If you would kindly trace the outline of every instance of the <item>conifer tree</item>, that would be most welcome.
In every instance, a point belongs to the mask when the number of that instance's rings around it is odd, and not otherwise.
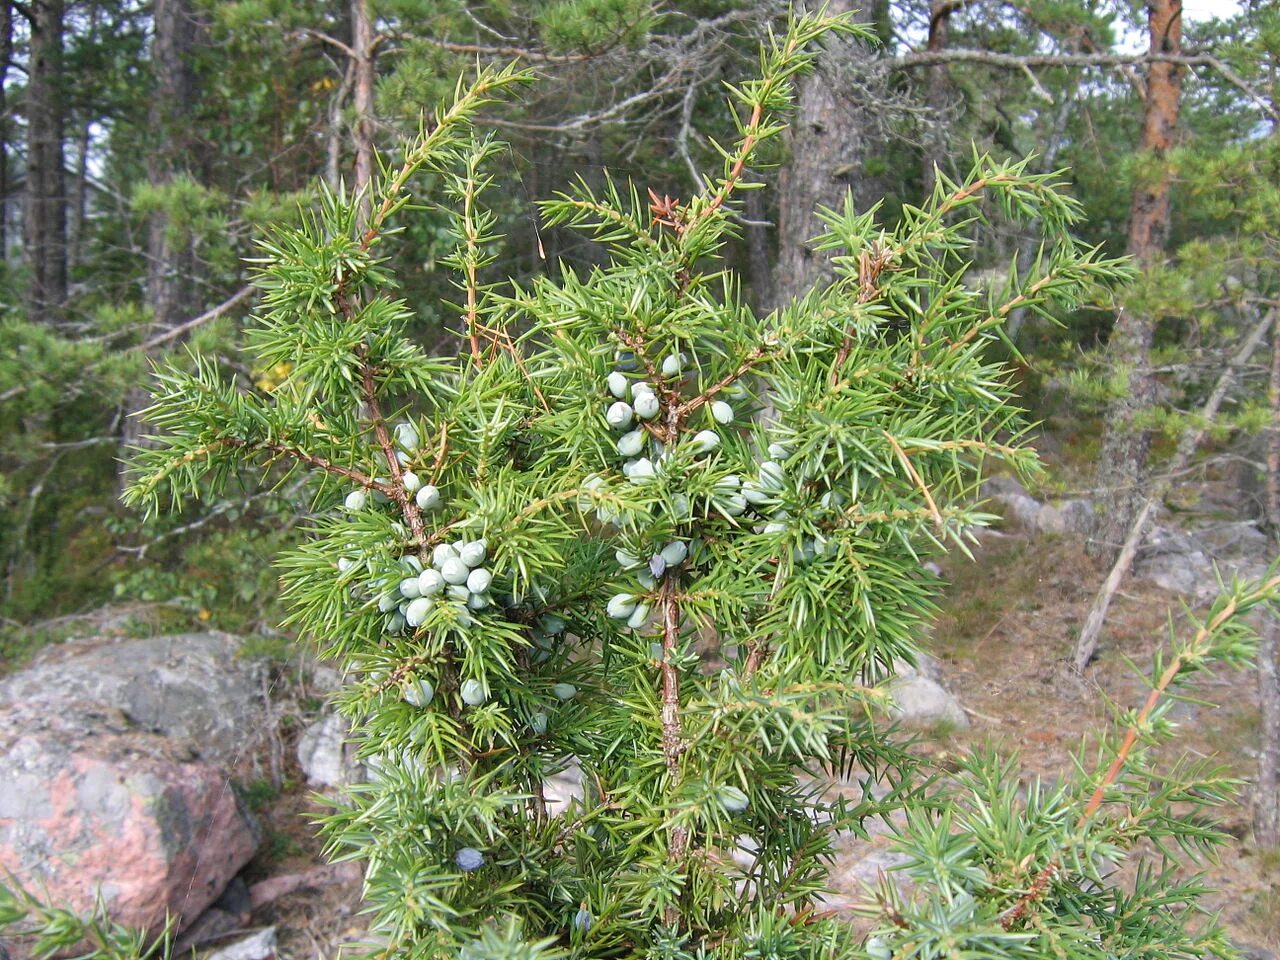
[[[271,394],[242,389],[206,358],[160,369],[149,419],[161,436],[136,455],[128,500],[155,512],[228,484],[247,463],[313,476],[318,516],[307,540],[280,560],[292,624],[346,669],[342,703],[373,775],[336,803],[324,824],[332,855],[365,863],[366,891],[385,956],[598,957],[1108,956],[1184,927],[1188,887],[1166,896],[1147,883],[1128,906],[1098,884],[1094,856],[1118,857],[1146,837],[1200,843],[1211,830],[1168,815],[1169,803],[1226,789],[1215,776],[1168,777],[1148,816],[1106,818],[1108,805],[1149,796],[1132,741],[1164,729],[1150,704],[1079,789],[1098,795],[1073,814],[1069,790],[1018,797],[1005,760],[979,756],[963,776],[971,799],[951,810],[912,785],[910,757],[883,734],[881,681],[899,659],[911,660],[939,587],[920,559],[964,541],[987,517],[971,504],[988,461],[1031,469],[1006,368],[989,351],[1009,311],[1072,302],[1116,269],[1070,237],[1077,210],[1051,177],[979,156],[963,183],[940,175],[930,198],[889,230],[851,204],[821,213],[837,277],[765,316],[743,305],[738,279],[718,260],[757,149],[780,134],[794,81],[825,33],[858,34],[847,19],[804,14],[763,50],[759,78],[730,89],[738,136],[699,193],[683,201],[612,180],[599,192],[580,182],[543,205],[547,223],[584,230],[610,249],[608,264],[513,285],[487,281],[497,241],[483,198],[506,154],[470,124],[476,112],[527,79],[515,70],[482,71],[373,184],[368,222],[359,197],[333,191],[302,223],[263,242],[257,280],[263,306],[249,343],[260,367],[289,371]],[[433,172],[454,230],[460,335],[457,356],[433,359],[402,334],[411,316],[378,252],[420,171]],[[877,937],[862,944],[848,924],[819,910],[834,835],[901,804],[911,809],[902,841],[928,892],[914,904],[886,892]],[[981,296],[963,286],[970,232],[988,205],[1046,228],[1041,256],[1005,290]],[[1214,657],[1248,655],[1234,613],[1269,598],[1273,585],[1236,593],[1157,680],[1158,690]],[[582,769],[582,796],[550,808],[543,783],[572,762]],[[824,788],[836,777],[864,784],[860,798],[834,797]]]

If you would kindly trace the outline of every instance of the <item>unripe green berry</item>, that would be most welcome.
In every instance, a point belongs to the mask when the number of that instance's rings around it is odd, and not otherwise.
[[[458,551],[460,559],[469,567],[476,567],[483,563],[486,558],[487,550],[487,541],[481,539],[464,544]]]
[[[461,603],[466,603],[471,595],[464,583],[460,585],[448,585],[445,591],[446,597],[451,600]]]
[[[482,593],[486,591],[492,582],[492,574],[486,568],[480,567],[471,570],[467,578],[466,583],[467,588],[474,593]]]
[[[405,422],[396,426],[394,433],[397,444],[407,451],[414,452],[419,448],[420,438],[417,428],[411,423]]]
[[[451,545],[442,543],[435,546],[432,555],[432,560],[433,564],[437,569],[442,568],[445,562],[450,559],[457,557],[457,553]]]
[[[624,429],[633,422],[633,408],[628,404],[622,401],[617,401],[609,407],[606,413],[606,422],[615,429]]]
[[[562,701],[567,701],[573,698],[577,694],[577,689],[573,684],[562,682],[554,685],[552,689],[553,695],[558,699]]]
[[[785,473],[783,467],[777,461],[767,460],[760,464],[760,484],[763,489],[774,491],[780,490],[785,482]]]
[[[484,609],[491,605],[491,597],[486,593],[470,593],[466,601],[468,609],[473,610],[479,610]]]
[[[653,386],[646,381],[639,381],[631,385],[631,392],[633,400],[637,400],[644,395],[654,395]]]
[[[348,493],[344,501],[344,506],[351,511],[359,511],[364,509],[367,504],[367,492],[363,489],[357,489]]]
[[[615,559],[619,566],[625,569],[636,567],[641,563],[640,559],[632,554],[622,549],[617,549],[615,552]]]
[[[538,624],[545,633],[550,636],[555,636],[564,632],[567,625],[564,619],[554,614],[547,614],[539,619]]]
[[[625,620],[629,618],[636,609],[636,599],[630,594],[620,593],[615,595],[607,602],[606,611],[611,618]]]
[[[340,573],[344,574],[350,571],[355,565],[355,561],[349,558],[342,557],[337,560],[337,567]]]
[[[696,433],[691,442],[692,449],[697,453],[707,453],[716,449],[720,444],[720,437],[715,431],[709,430],[703,430]]]
[[[660,411],[660,401],[651,391],[641,394],[634,399],[633,409],[636,415],[643,420],[652,420]]]
[[[461,684],[460,695],[463,702],[470,706],[479,706],[487,701],[488,695],[482,683],[475,679],[468,679]]]
[[[411,682],[404,688],[403,699],[412,706],[421,707],[427,706],[432,700],[434,695],[434,688],[428,680],[423,679],[415,682]]]
[[[417,475],[411,471],[407,471],[403,473],[401,478],[403,486],[407,493],[412,494],[416,493],[421,487],[421,482]]]
[[[642,485],[653,479],[656,475],[656,471],[651,459],[643,457],[629,463],[629,467],[624,465],[624,473],[632,484]]]
[[[662,362],[661,369],[664,376],[670,377],[674,377],[682,373],[685,357],[684,353],[668,355]]]
[[[613,371],[608,376],[606,382],[609,393],[616,398],[621,400],[627,397],[629,386],[629,379],[620,371]]]
[[[643,430],[635,430],[625,434],[618,440],[617,447],[619,454],[626,457],[634,457],[640,453],[645,443],[646,435]]]
[[[749,805],[749,799],[743,791],[735,786],[730,785],[720,788],[720,795],[721,803],[725,810],[731,813],[740,813],[746,810]]]
[[[731,405],[726,402],[717,400],[713,402],[710,406],[711,413],[715,421],[720,424],[726,425],[732,422],[734,418],[734,411]]]
[[[457,556],[449,556],[440,567],[441,574],[446,583],[457,585],[465,584],[469,573],[469,569],[466,563]]]
[[[402,596],[410,600],[419,598],[422,595],[419,586],[417,578],[408,578],[401,581],[399,585],[399,591]]]
[[[644,626],[648,619],[650,608],[648,604],[642,602],[637,604],[633,612],[627,620],[627,626],[632,629],[639,629]]]
[[[676,566],[684,562],[688,555],[688,547],[685,542],[676,540],[668,544],[660,551],[660,555],[669,566]]]
[[[438,595],[445,588],[445,581],[439,572],[434,569],[423,570],[418,579],[419,594],[426,597]]]
[[[531,728],[535,734],[540,736],[545,734],[548,726],[548,718],[546,714],[542,713],[536,713],[530,719],[530,724]]]
[[[435,602],[431,599],[426,597],[419,597],[411,602],[405,610],[404,617],[409,626],[416,628],[424,622]]]
[[[439,489],[435,486],[431,484],[427,484],[420,487],[417,491],[415,497],[415,502],[420,509],[425,510],[430,510],[440,505],[441,497]]]

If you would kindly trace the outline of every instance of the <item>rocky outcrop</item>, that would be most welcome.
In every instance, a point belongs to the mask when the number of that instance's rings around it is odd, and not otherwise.
[[[895,663],[895,678],[887,685],[892,701],[890,713],[893,718],[909,726],[926,727],[947,726],[956,729],[967,729],[970,724],[967,716],[956,697],[942,686],[936,664],[929,658],[919,654],[917,667],[902,661]]]
[[[354,745],[349,742],[350,724],[344,716],[330,710],[324,713],[302,731],[297,744],[297,758],[308,784],[314,787],[342,787],[365,780],[364,766],[356,758]]]
[[[49,650],[31,666],[0,683],[0,867],[56,904],[87,912],[100,894],[113,921],[154,931],[171,913],[183,927],[214,901],[257,849],[258,832],[250,816],[240,807],[227,769],[252,746],[262,727],[261,678],[256,667],[238,658],[239,640],[225,634],[203,633],[116,641],[74,641]]]

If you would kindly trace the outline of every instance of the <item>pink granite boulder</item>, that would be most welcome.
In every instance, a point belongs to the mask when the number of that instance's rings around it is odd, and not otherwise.
[[[225,763],[236,733],[228,726],[202,742],[200,717],[213,714],[226,726],[231,702],[258,685],[216,677],[211,671],[212,652],[235,641],[224,635],[190,635],[157,645],[158,639],[76,649],[74,644],[0,683],[0,875],[9,870],[29,891],[54,904],[87,913],[100,894],[113,921],[155,931],[172,915],[181,928],[198,918],[256,852],[259,838],[257,826],[239,802]],[[168,709],[149,715],[145,707],[163,699]],[[250,723],[255,719],[252,704],[236,703]],[[228,695],[228,705],[207,702],[213,695]],[[248,743],[251,733],[241,727],[241,743]],[[250,669],[228,661],[228,670]]]

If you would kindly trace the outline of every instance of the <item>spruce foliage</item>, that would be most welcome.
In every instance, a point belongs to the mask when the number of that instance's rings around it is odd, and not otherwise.
[[[514,70],[482,71],[377,180],[367,223],[358,197],[332,192],[297,227],[275,232],[257,263],[262,309],[249,343],[259,368],[287,371],[271,393],[243,389],[207,360],[161,368],[149,419],[161,435],[135,456],[129,500],[156,512],[230,483],[248,463],[313,477],[318,514],[306,542],[280,559],[292,624],[347,670],[341,708],[353,719],[372,777],[336,803],[324,826],[333,856],[364,862],[368,897],[386,956],[491,958],[611,957],[1114,956],[1184,930],[1191,885],[1162,891],[1163,872],[1142,872],[1130,887],[1104,886],[1094,863],[1148,840],[1198,846],[1213,840],[1212,828],[1168,814],[1172,804],[1209,802],[1228,787],[1213,773],[1157,780],[1126,765],[1134,745],[1119,742],[1078,788],[1014,790],[1010,762],[981,754],[944,788],[916,786],[911,758],[884,734],[882,681],[898,659],[912,659],[939,585],[920,565],[936,549],[965,549],[966,535],[989,518],[971,505],[989,461],[1031,470],[1007,369],[990,350],[1009,311],[1069,306],[1118,269],[1071,239],[1078,209],[1051,177],[978,155],[963,183],[941,176],[931,197],[890,230],[850,206],[826,212],[817,247],[837,256],[835,281],[765,316],[743,303],[738,279],[717,259],[760,147],[781,135],[793,83],[826,33],[858,33],[848,19],[801,15],[762,52],[759,77],[729,90],[739,137],[697,195],[682,201],[611,180],[595,192],[582,180],[542,206],[546,222],[582,230],[609,249],[605,265],[519,284],[491,284],[486,270],[498,239],[483,200],[505,153],[469,123],[477,111],[528,79]],[[403,334],[411,316],[378,252],[421,171],[434,172],[455,234],[459,353],[431,358]],[[886,888],[869,942],[820,906],[834,835],[901,806],[909,811],[901,842],[922,895],[911,903]],[[1047,239],[1030,271],[981,296],[963,284],[974,229],[989,209],[1042,224]],[[1270,598],[1271,585],[1234,594],[1173,671],[1248,655],[1235,613]],[[549,807],[543,782],[573,762],[582,770],[582,797]],[[1162,714],[1149,708],[1129,722],[1142,742],[1161,732]],[[863,786],[835,797],[833,779]]]

